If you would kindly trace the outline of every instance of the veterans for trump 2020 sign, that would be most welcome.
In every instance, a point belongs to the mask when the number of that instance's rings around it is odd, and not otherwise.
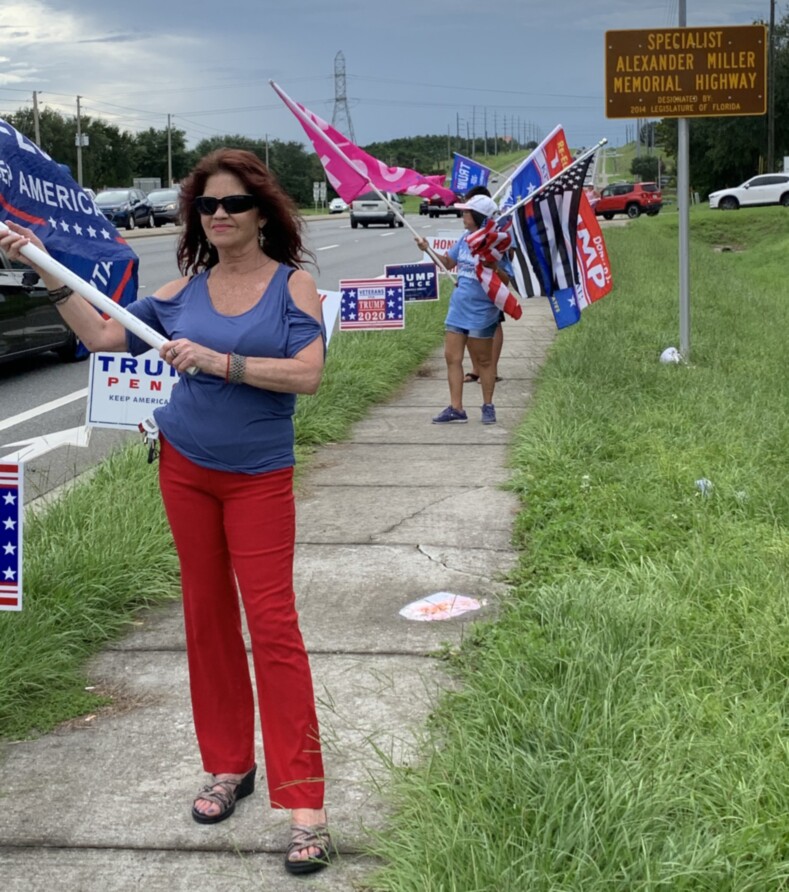
[[[606,65],[606,115],[610,118],[671,118],[763,115],[766,111],[766,67],[767,31],[764,25],[611,31],[605,33]]]
[[[339,331],[364,329],[371,330],[404,328],[404,285],[402,277],[396,278],[360,279],[340,280],[339,284],[341,296]]]

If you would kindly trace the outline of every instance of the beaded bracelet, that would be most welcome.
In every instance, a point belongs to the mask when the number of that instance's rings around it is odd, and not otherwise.
[[[47,290],[47,294],[50,301],[54,306],[62,303],[69,299],[73,295],[74,291],[68,285],[64,285],[59,288],[52,290]]]
[[[229,356],[227,379],[229,383],[241,383],[245,373],[246,357],[232,352]]]

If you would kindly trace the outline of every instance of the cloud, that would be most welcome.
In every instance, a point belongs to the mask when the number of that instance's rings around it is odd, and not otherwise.
[[[547,132],[557,123],[563,123],[570,139],[586,145],[605,135],[613,142],[629,123],[604,119],[604,35],[606,30],[676,27],[676,0],[609,0],[596,5],[585,0],[561,0],[538,4],[515,0],[499,0],[488,10],[476,0],[404,0],[385,8],[375,0],[226,0],[205,12],[189,0],[139,0],[125,4],[96,0],[0,0],[0,96],[6,107],[14,100],[29,103],[33,91],[41,91],[44,103],[73,115],[78,94],[88,112],[130,130],[164,127],[169,113],[191,144],[206,136],[237,133],[254,138],[303,139],[298,127],[267,86],[269,77],[325,118],[331,119],[335,100],[334,63],[339,50],[345,56],[346,92],[357,139],[369,142],[416,134],[465,131],[471,121],[479,133],[496,118]],[[688,24],[747,24],[766,13],[767,0],[692,0]]]

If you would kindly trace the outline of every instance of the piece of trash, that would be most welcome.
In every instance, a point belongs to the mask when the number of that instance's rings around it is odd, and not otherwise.
[[[486,605],[486,601],[447,592],[438,592],[415,601],[407,605],[399,611],[400,615],[407,619],[418,621],[426,621],[447,620],[461,615],[467,612],[477,610]]]
[[[695,481],[696,488],[698,489],[702,496],[706,496],[710,495],[714,487],[713,483],[709,479],[705,478],[701,478]]]
[[[674,346],[668,347],[660,354],[660,361],[665,364],[682,362],[682,357],[680,353]]]

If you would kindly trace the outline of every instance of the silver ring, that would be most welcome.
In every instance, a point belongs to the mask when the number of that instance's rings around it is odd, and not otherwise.
[[[176,358],[178,354],[178,353],[175,347],[173,347],[170,352],[171,352],[173,358]]]

